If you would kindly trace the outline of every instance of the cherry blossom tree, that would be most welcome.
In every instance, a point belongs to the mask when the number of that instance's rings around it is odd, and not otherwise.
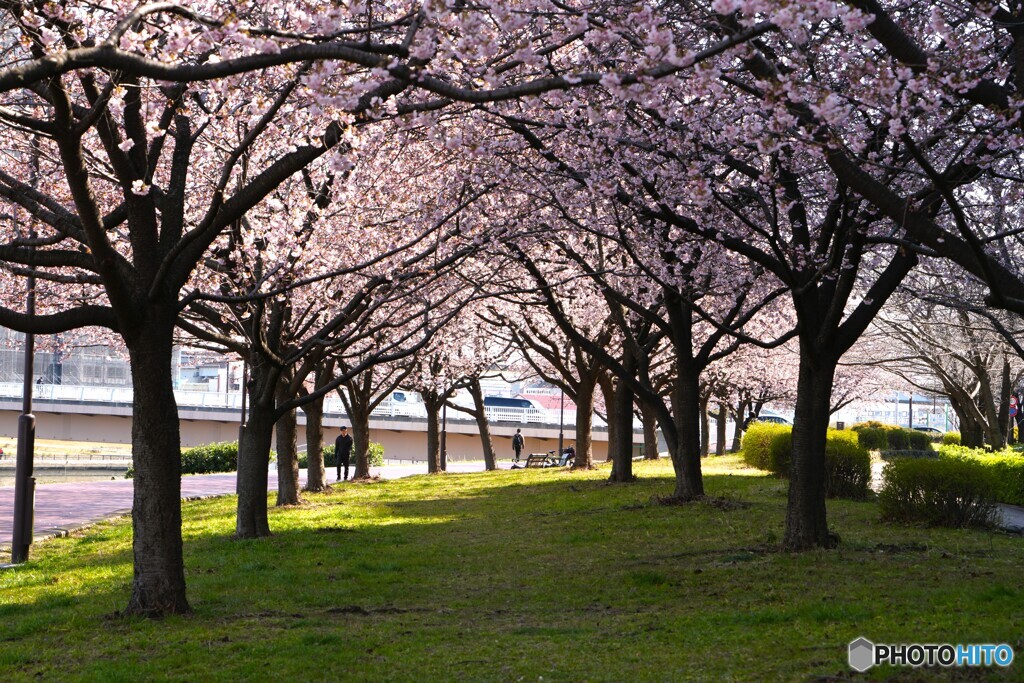
[[[0,324],[45,335],[91,325],[113,329],[124,339],[133,369],[134,545],[135,578],[126,612],[153,615],[188,611],[181,552],[179,486],[179,436],[170,372],[173,331],[195,269],[218,239],[288,178],[334,150],[336,171],[344,170],[363,121],[443,108],[457,101],[491,102],[595,84],[602,75],[573,60],[591,25],[579,10],[519,15],[498,4],[483,12],[437,7],[360,5],[326,11],[319,3],[152,5],[49,4],[39,10],[23,3],[4,3],[0,9],[12,21],[3,41],[8,61],[0,69],[0,118],[13,148],[28,149],[27,139],[41,139],[41,174],[51,182],[36,189],[18,169],[0,169],[0,197],[34,216],[38,236],[6,232],[0,257],[16,267],[36,269],[38,277],[70,285],[75,303],[49,314],[27,317],[9,307],[0,308]],[[671,76],[739,42],[730,39],[698,53],[655,65],[626,78]]]
[[[542,301],[521,282],[519,291],[514,299],[492,302],[486,320],[499,336],[515,346],[533,371],[548,383],[561,389],[575,404],[575,459],[572,469],[585,470],[593,468],[593,418],[597,385],[603,366],[573,339],[563,333],[556,321],[549,315]],[[577,279],[560,287],[554,295],[558,297],[562,313],[572,321],[573,329],[584,330],[597,346],[606,349],[612,346],[613,328],[609,320],[600,320],[602,303],[586,279]]]
[[[1024,362],[1019,354],[995,328],[989,318],[972,312],[971,299],[981,292],[976,283],[951,288],[945,278],[941,288],[933,288],[931,296],[919,288],[930,278],[916,277],[911,285],[917,291],[904,291],[899,306],[894,306],[878,319],[874,332],[866,341],[873,366],[882,368],[904,382],[910,389],[945,395],[958,418],[963,445],[979,447],[986,443],[998,450],[1006,445],[1009,428],[1009,398],[1024,376]]]
[[[389,363],[367,362],[367,357],[386,343],[385,339],[369,339],[364,347],[358,350],[351,345],[347,350],[344,358],[338,361],[339,373],[346,378],[338,392],[352,425],[355,466],[352,479],[366,479],[370,477],[369,460],[370,418],[373,411],[401,385],[412,369],[407,359]],[[356,367],[363,367],[361,371],[355,372]]]

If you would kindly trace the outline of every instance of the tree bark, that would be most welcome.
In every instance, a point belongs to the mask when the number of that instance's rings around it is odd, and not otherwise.
[[[708,412],[709,397],[701,397],[699,404],[700,436],[700,453],[701,457],[707,457],[709,454],[710,438],[710,428]]]
[[[743,423],[745,414],[747,410],[749,403],[746,399],[741,399],[737,405],[736,413],[734,417],[734,429],[731,450],[731,452],[737,452],[741,450],[742,446],[742,439],[744,431]]]
[[[615,415],[617,437],[615,453],[613,455],[613,467],[609,480],[619,482],[631,482],[637,480],[633,473],[632,460],[632,446],[633,428],[632,430],[634,392],[626,382],[620,380],[616,383],[614,395],[615,410],[609,412]]]
[[[306,438],[307,466],[307,482],[304,490],[312,492],[320,492],[328,489],[323,454],[323,426],[324,398],[322,397],[303,407],[306,418],[305,434]],[[329,380],[331,373],[325,373],[321,367],[316,372],[315,387],[320,388]]]
[[[826,436],[830,418],[830,402],[837,360],[815,352],[802,342],[792,442],[792,460],[790,466],[790,480],[785,532],[783,546],[790,551],[802,551],[817,547],[832,547],[834,543],[830,537],[827,524],[825,498],[825,454]]]
[[[596,377],[589,375],[582,375],[578,384],[575,398],[576,408],[575,443],[576,455],[572,470],[588,470],[594,468],[593,445],[593,414],[597,382]]]
[[[325,470],[323,454],[323,399],[321,398],[303,407],[306,418],[305,432],[307,449],[307,482],[304,490],[312,492],[320,492],[328,489]]]
[[[699,371],[690,360],[679,356],[676,363],[676,381],[674,386],[672,403],[675,410],[674,423],[671,430],[662,429],[667,438],[670,432],[676,436],[676,444],[669,444],[669,452],[672,459],[675,473],[675,489],[672,497],[677,500],[687,502],[702,498],[704,494],[701,466],[701,455],[699,418],[701,405],[699,379]]]
[[[255,352],[250,359],[249,403],[250,412],[241,436],[236,485],[238,496],[236,523],[236,538],[256,538],[270,535],[267,510],[269,457],[273,435],[275,416],[275,408],[273,398],[279,371]]]
[[[134,487],[132,516],[134,575],[126,614],[158,617],[166,614],[191,612],[186,596],[181,529],[181,456],[178,414],[174,396],[171,370],[173,325],[177,310],[171,306],[169,311],[144,322],[138,336],[125,336],[130,359],[134,394],[132,432]]]
[[[715,452],[717,456],[724,455],[725,451],[726,439],[727,432],[726,425],[728,413],[728,407],[723,400],[719,405],[716,423],[717,431],[717,440]]]
[[[302,504],[299,495],[299,472],[297,446],[296,442],[297,428],[296,410],[292,409],[286,412],[278,418],[276,425],[278,487],[276,504],[280,506],[297,505]],[[276,393],[278,405],[282,405],[293,398],[288,389],[288,377],[281,376]]]
[[[352,455],[355,465],[352,479],[370,479],[368,450],[370,441],[370,411],[365,404],[356,402],[352,405],[350,418],[353,435],[353,451]]]
[[[1008,443],[1013,443],[1013,436],[1010,430],[1009,400],[1012,393],[1011,378],[1011,368],[1008,360],[1004,357],[1001,375],[1001,386],[998,407],[998,416],[997,420],[1000,442],[998,445],[994,443],[993,448],[997,450],[1001,450],[1006,447]]]
[[[615,414],[616,407],[615,402],[615,388],[618,381],[607,373],[602,373],[602,377],[599,381],[599,385],[604,399],[606,410],[607,434],[608,442],[606,460],[614,463],[614,454],[618,446],[619,436],[618,431],[619,427],[619,423]]]
[[[435,474],[444,471],[440,449],[440,412],[442,401],[435,395],[431,395],[431,392],[422,392],[425,407],[427,415],[427,457],[428,473]]]
[[[474,417],[478,427],[486,470],[490,471],[497,470],[496,457],[485,408],[483,392],[479,379],[475,377],[470,379],[468,387],[474,403]]]
[[[644,460],[655,460],[660,458],[658,443],[656,412],[646,403],[640,402],[641,419],[643,424],[644,436]]]

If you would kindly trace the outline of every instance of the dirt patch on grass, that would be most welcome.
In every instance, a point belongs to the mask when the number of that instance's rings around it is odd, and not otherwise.
[[[340,614],[362,616],[371,616],[381,614],[394,614],[419,613],[433,611],[426,608],[403,608],[391,606],[387,606],[375,608],[368,608],[358,605],[345,605],[326,609],[325,614]]]
[[[316,534],[358,533],[357,529],[349,527],[333,526],[326,527],[320,527],[313,530]]]

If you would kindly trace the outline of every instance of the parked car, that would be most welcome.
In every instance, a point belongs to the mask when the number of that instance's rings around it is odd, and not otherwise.
[[[916,426],[912,429],[923,432],[933,435],[940,435],[944,433],[943,431],[937,428],[929,426]]]
[[[755,422],[760,422],[777,424],[788,425],[792,425],[792,422],[786,418],[778,415],[762,414],[748,421],[748,425]]]

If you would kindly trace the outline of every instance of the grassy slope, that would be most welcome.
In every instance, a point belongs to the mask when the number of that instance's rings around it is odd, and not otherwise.
[[[1024,657],[1020,628],[1024,540],[996,533],[893,527],[879,524],[874,503],[830,502],[830,524],[843,538],[842,550],[792,555],[775,551],[784,515],[785,485],[726,457],[706,461],[708,493],[745,504],[734,510],[708,504],[674,507],[653,505],[651,497],[671,492],[671,465],[640,463],[638,484],[607,485],[604,470],[587,474],[536,470],[430,477],[357,485],[309,498],[307,507],[273,510],[272,539],[232,542],[234,497],[185,505],[186,576],[195,615],[155,622],[109,618],[126,601],[131,575],[129,523],[122,521],[35,547],[32,565],[0,574],[0,680],[341,680],[605,681],[786,680],[847,676],[846,643],[861,634],[876,642],[1009,642]],[[972,672],[995,679],[1020,679],[1022,668],[1018,663],[1009,671]],[[871,672],[906,680],[909,670]],[[933,680],[935,671],[917,673],[919,680]]]
[[[101,454],[107,455],[112,454],[131,456],[131,444],[44,439],[35,439],[34,444],[34,451],[38,457],[50,457]],[[17,441],[15,437],[0,436],[0,446],[9,461],[13,462],[17,452]]]

